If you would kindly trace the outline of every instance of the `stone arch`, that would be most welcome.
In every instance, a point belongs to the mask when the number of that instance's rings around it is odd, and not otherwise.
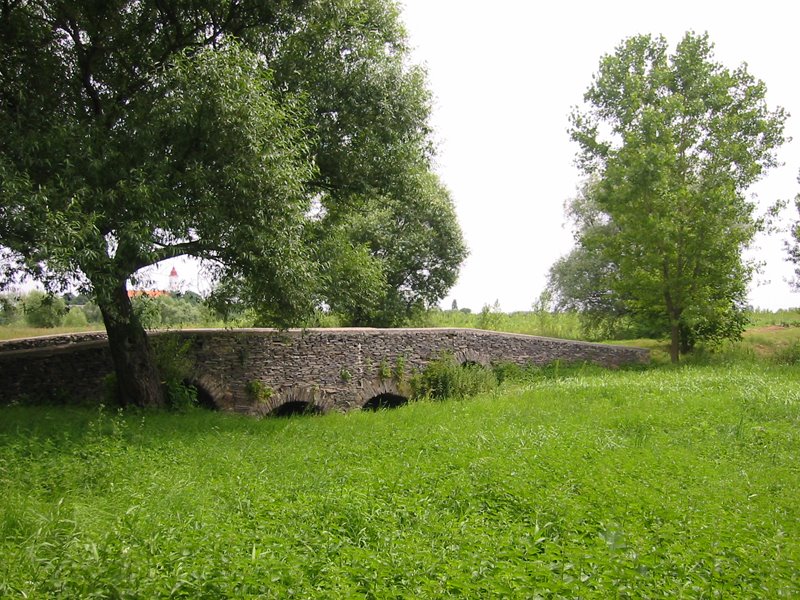
[[[287,416],[303,414],[323,414],[329,410],[330,404],[327,394],[318,387],[298,386],[294,385],[282,388],[272,395],[257,411],[263,415],[280,416]]]
[[[211,410],[219,410],[219,407],[212,395],[205,386],[198,382],[187,378],[182,382],[186,385],[193,387],[196,391],[197,403],[199,407]]]
[[[378,379],[376,380],[364,382],[362,387],[360,403],[363,410],[377,410],[383,408],[395,408],[408,403],[409,399],[408,393],[404,390],[400,389],[397,383],[394,379]]]
[[[268,415],[272,417],[285,417],[306,415],[321,414],[322,410],[316,405],[305,401],[289,400],[279,405],[270,411]]]
[[[198,402],[202,407],[217,410],[232,408],[233,404],[232,395],[228,388],[214,378],[207,374],[201,374],[199,375],[195,373],[184,380],[184,383],[193,386],[197,390],[198,398]]]
[[[491,358],[488,356],[469,348],[455,352],[453,356],[456,363],[463,365],[478,365],[486,367],[491,367]]]
[[[401,406],[407,405],[409,401],[408,397],[398,394],[390,393],[386,392],[373,397],[367,400],[362,406],[362,410],[371,411],[375,411],[383,409],[390,409],[397,408]]]

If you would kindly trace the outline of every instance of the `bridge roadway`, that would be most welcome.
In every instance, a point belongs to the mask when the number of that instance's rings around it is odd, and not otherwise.
[[[256,415],[281,414],[301,408],[317,412],[344,411],[377,405],[402,403],[409,395],[408,377],[424,369],[429,360],[450,353],[457,362],[487,364],[494,362],[543,365],[559,361],[566,363],[588,362],[610,367],[649,361],[649,352],[643,349],[469,329],[388,329],[350,328],[291,330],[257,329],[206,329],[151,332],[151,340],[159,344],[171,337],[188,343],[187,355],[193,367],[186,380],[197,387],[202,401],[219,409]],[[68,402],[104,397],[105,378],[113,369],[104,333],[83,333],[0,342],[0,405],[33,398]]]

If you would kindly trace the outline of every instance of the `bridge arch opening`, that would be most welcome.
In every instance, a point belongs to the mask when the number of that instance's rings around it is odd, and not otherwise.
[[[306,415],[317,415],[322,413],[322,409],[318,406],[310,402],[294,400],[289,400],[273,408],[268,414],[273,417],[288,417]]]
[[[211,392],[202,384],[195,380],[185,379],[182,382],[184,386],[190,387],[195,389],[197,398],[197,406],[209,410],[219,410],[219,406],[215,400]]]
[[[384,392],[369,399],[363,406],[363,410],[371,411],[375,411],[383,409],[393,409],[408,404],[408,398],[399,394]]]

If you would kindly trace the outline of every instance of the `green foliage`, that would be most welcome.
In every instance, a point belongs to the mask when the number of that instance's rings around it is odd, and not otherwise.
[[[169,295],[156,298],[160,313],[160,320],[162,325],[172,326],[184,324],[201,324],[211,321],[210,311],[199,301],[191,297],[178,297]]]
[[[190,339],[182,340],[176,336],[159,336],[152,339],[153,352],[163,388],[167,407],[173,410],[182,411],[197,405],[197,388],[189,383],[194,371],[194,364],[189,355],[192,343]]]
[[[572,225],[576,246],[565,256],[558,259],[549,270],[547,287],[543,295],[543,308],[552,308],[558,311],[574,312],[580,315],[583,328],[589,338],[610,339],[628,337],[641,337],[635,317],[614,290],[614,280],[617,275],[617,267],[612,259],[589,245],[593,241],[617,234],[617,227],[599,207],[596,200],[597,179],[591,177],[583,183],[575,197],[565,202],[565,213]]]
[[[86,316],[87,321],[90,323],[102,323],[102,316],[101,312],[99,308],[94,302],[88,302],[81,307],[81,308]]]
[[[274,390],[259,380],[250,380],[246,385],[246,391],[251,400],[258,404],[262,405],[267,404],[274,394]]]
[[[787,259],[795,265],[795,278],[791,283],[795,289],[800,288],[800,219],[792,225],[790,232],[791,234],[791,240],[785,243],[785,248],[788,254]],[[794,199],[795,210],[800,214],[800,193]],[[798,183],[800,183],[800,176],[798,176]]]
[[[161,324],[161,313],[159,305],[158,298],[152,298],[145,295],[133,297],[132,302],[133,310],[139,323],[146,329],[157,329]]]
[[[343,367],[340,371],[340,378],[343,382],[348,383],[352,380],[352,376],[351,372],[347,369]]]
[[[397,410],[275,421],[193,410],[183,415],[42,407],[5,407],[0,414],[0,460],[4,493],[0,497],[0,596],[37,598],[128,597],[189,597],[560,598],[672,597],[797,598],[797,557],[800,552],[798,394],[800,375],[795,367],[687,367],[639,372],[569,371],[465,402],[416,402]]]
[[[346,218],[333,214],[320,223],[328,233],[340,231],[352,250],[360,253],[348,263],[365,261],[372,266],[361,271],[372,273],[373,280],[370,285],[353,285],[357,281],[347,271],[330,283],[325,293],[332,309],[340,313],[349,324],[357,326],[398,326],[406,324],[415,314],[437,304],[455,282],[459,267],[467,253],[450,195],[437,178],[425,170],[416,169],[409,173],[403,189],[392,197],[385,196],[361,200],[362,206],[358,212],[353,212]],[[340,221],[339,230],[328,225],[327,220]]]
[[[391,367],[385,358],[381,360],[381,361],[378,367],[378,376],[380,380],[386,380],[391,379],[392,375],[392,371]]]
[[[792,327],[800,327],[800,309],[796,308],[790,308],[786,309],[780,309],[776,311],[764,310],[751,310],[747,312],[747,318],[749,326],[762,327],[769,326]]]
[[[72,306],[64,317],[62,325],[70,327],[83,327],[89,324],[86,314],[81,307],[76,306]]]
[[[188,325],[202,325],[215,323],[216,319],[211,310],[203,302],[192,297],[177,295],[163,295],[155,297],[151,297],[144,295],[139,295],[132,299],[134,311],[141,324],[147,329]]]
[[[26,323],[32,327],[49,328],[60,326],[66,312],[66,306],[62,298],[51,294],[46,294],[39,291],[31,291],[24,297],[22,301],[25,318]]]
[[[627,312],[659,333],[670,335],[672,361],[700,340],[720,341],[741,335],[747,285],[754,267],[743,260],[742,253],[763,225],[745,191],[768,169],[776,164],[775,150],[783,141],[785,111],[767,109],[764,84],[751,76],[744,65],[731,71],[716,63],[708,36],[687,33],[670,56],[666,39],[638,36],[627,39],[613,53],[602,58],[598,74],[584,96],[586,108],[573,111],[571,137],[581,146],[577,161],[586,174],[592,176],[591,201],[601,218],[598,225],[579,230],[580,248],[569,262],[602,257],[583,271],[603,274],[599,291],[609,290],[614,304],[621,302]]]
[[[174,411],[181,412],[186,411],[198,405],[198,393],[196,387],[184,381],[180,381],[172,379],[168,379],[163,382],[164,392],[168,408]]]
[[[23,310],[19,298],[8,294],[0,294],[0,325],[9,325],[17,322],[21,319]]]
[[[778,350],[774,355],[774,359],[778,364],[795,365],[800,363],[800,341],[795,341],[787,346]]]
[[[497,380],[498,384],[502,385],[508,381],[517,381],[523,379],[525,374],[525,369],[514,363],[506,362],[500,362],[492,364],[492,370]]]
[[[492,390],[497,386],[498,381],[492,370],[478,364],[458,364],[451,355],[445,355],[437,359],[430,361],[422,372],[420,379],[416,384],[415,394],[419,397],[426,397],[434,399],[460,399],[469,397]]]
[[[488,330],[499,330],[501,319],[501,312],[498,299],[492,306],[484,304],[478,317],[477,324],[477,328]]]
[[[400,354],[396,359],[393,371],[393,378],[397,383],[401,383],[404,380],[406,372],[406,358]]]

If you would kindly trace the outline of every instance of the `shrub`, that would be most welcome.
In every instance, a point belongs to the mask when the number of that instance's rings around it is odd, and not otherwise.
[[[494,373],[488,368],[475,364],[457,364],[451,355],[446,355],[429,363],[418,380],[414,382],[414,391],[416,396],[425,396],[435,399],[451,398],[456,399],[463,398],[494,389],[498,383]]]
[[[499,385],[506,381],[520,379],[524,376],[525,370],[517,364],[508,362],[502,362],[493,365],[493,371]]]
[[[0,325],[8,325],[17,321],[21,316],[21,306],[18,298],[10,295],[0,295]]]
[[[204,313],[203,306],[192,298],[177,298],[169,296],[163,296],[155,299],[160,315],[160,323],[164,325],[171,325],[192,324],[201,323],[207,320],[207,315]]]
[[[177,380],[173,379],[164,381],[163,385],[168,407],[172,410],[182,412],[194,407],[198,404],[198,395],[196,387],[182,380]]]
[[[159,305],[155,299],[143,295],[132,298],[133,311],[141,324],[145,329],[154,329],[161,325],[161,317]]]
[[[88,325],[88,320],[84,311],[79,306],[72,306],[66,315],[63,320],[63,325],[71,327],[80,327]]]
[[[101,312],[99,308],[94,302],[88,302],[81,307],[81,308],[85,315],[88,322],[91,323],[98,323],[102,322],[102,316]]]
[[[175,336],[161,336],[155,339],[153,345],[154,356],[161,378],[168,408],[175,410],[182,411],[197,404],[197,389],[186,381],[191,375],[193,365],[188,353],[191,347],[191,340],[182,340]]]
[[[381,362],[378,368],[378,376],[381,381],[390,379],[392,375],[392,371],[388,363],[385,358]]]
[[[797,341],[787,346],[776,351],[774,355],[774,360],[779,364],[794,365],[800,363],[800,341]]]
[[[66,310],[66,305],[62,298],[50,294],[46,294],[40,291],[31,291],[23,300],[24,313],[26,322],[32,327],[43,328],[52,328],[60,325],[64,317]]]
[[[487,330],[499,330],[502,316],[500,311],[499,302],[495,301],[494,305],[491,306],[487,304],[484,305],[478,317],[477,324],[477,328]]]
[[[246,391],[251,400],[260,405],[266,405],[274,394],[274,390],[259,380],[251,380],[246,385]]]

